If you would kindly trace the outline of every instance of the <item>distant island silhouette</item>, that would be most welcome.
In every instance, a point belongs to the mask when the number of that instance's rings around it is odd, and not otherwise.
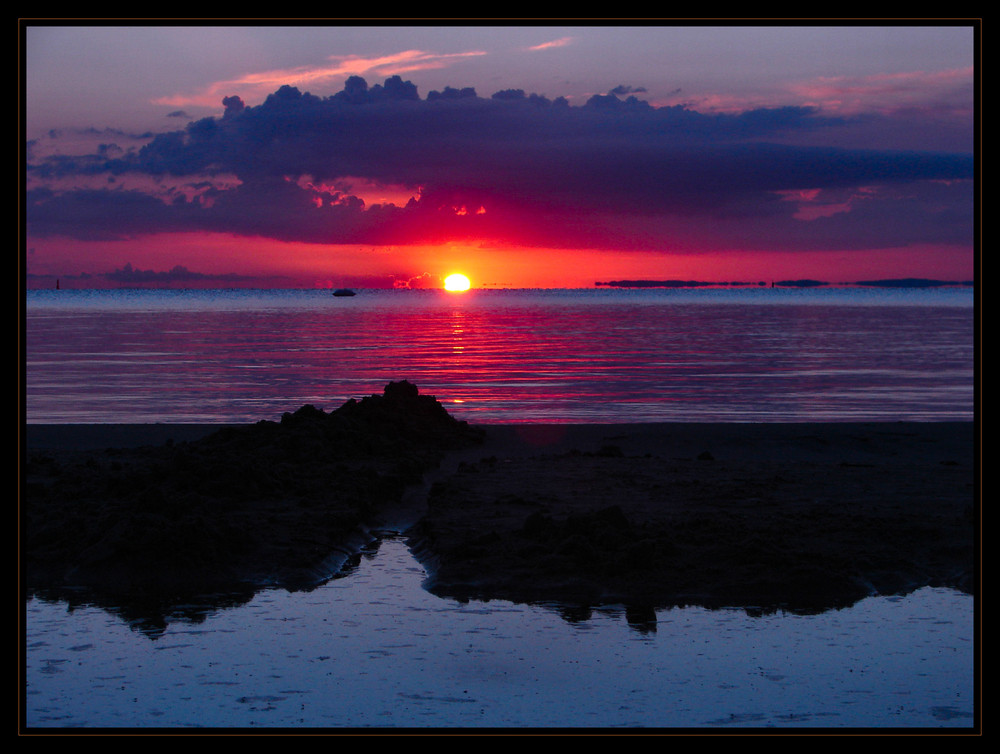
[[[900,288],[916,288],[957,286],[970,287],[974,285],[974,281],[948,281],[920,278],[902,278],[900,279],[885,279],[838,283],[808,279],[772,281],[770,284],[764,281],[752,282],[739,281],[729,282],[686,280],[620,280],[595,282],[595,287],[640,288],[685,288],[708,287],[778,287],[791,287],[798,288],[832,286],[841,287],[858,286]]]
[[[886,287],[926,287],[959,286],[970,287],[974,285],[974,281],[945,281],[929,279],[915,278],[905,278],[903,279],[873,280],[867,281],[858,281],[853,285],[863,286]]]

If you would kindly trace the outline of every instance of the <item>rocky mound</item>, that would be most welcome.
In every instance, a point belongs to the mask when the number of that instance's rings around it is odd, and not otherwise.
[[[387,385],[383,394],[349,401],[331,414],[307,405],[275,422],[265,421],[239,428],[225,428],[198,441],[148,447],[67,454],[33,453],[26,460],[22,510],[22,566],[28,589],[68,586],[86,586],[125,593],[171,592],[200,593],[251,584],[308,585],[328,576],[341,560],[371,538],[364,528],[382,504],[399,499],[407,485],[414,483],[450,449],[481,441],[480,433],[450,416],[434,397],[420,395],[416,387],[405,381]]]

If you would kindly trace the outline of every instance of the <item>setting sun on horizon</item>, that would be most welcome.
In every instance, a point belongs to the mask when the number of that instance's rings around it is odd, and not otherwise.
[[[875,279],[923,278],[967,282],[975,277],[975,30],[973,27],[560,27],[419,28],[428,47],[417,61],[392,74],[386,60],[411,59],[396,30],[337,26],[307,31],[240,27],[65,27],[25,23],[24,283],[29,288],[436,288],[453,291],[496,288],[593,288],[598,281],[676,280],[725,283],[808,279],[836,284]],[[208,49],[255,50],[263,57],[224,59],[182,55],[195,37]],[[351,65],[320,63],[329,49],[351,50]],[[468,43],[480,51],[466,57],[448,51]],[[676,77],[697,59],[682,93]],[[460,270],[468,288],[442,282]],[[789,57],[761,58],[759,49],[773,49]],[[840,59],[846,44],[853,50],[849,67]]]
[[[444,283],[445,290],[453,292],[463,292],[469,290],[471,286],[469,278],[461,273],[454,273],[446,277]]]

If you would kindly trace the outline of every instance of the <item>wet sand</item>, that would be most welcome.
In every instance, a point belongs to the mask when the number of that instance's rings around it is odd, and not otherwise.
[[[427,587],[440,596],[633,605],[637,609],[689,604],[811,611],[849,605],[868,595],[905,593],[921,586],[948,586],[972,593],[976,587],[975,542],[978,521],[973,423],[809,423],[800,424],[680,424],[488,427],[490,452],[432,486],[427,511],[410,531],[413,548],[432,574]]]
[[[389,414],[354,409],[327,414],[303,409],[279,423],[223,428],[213,425],[26,426],[22,497],[21,564],[29,590],[89,589],[117,600],[136,594],[170,593],[178,596],[271,584],[303,589],[328,577],[381,528],[406,529],[411,547],[430,575],[426,588],[444,597],[629,605],[634,612],[681,604],[812,611],[847,605],[871,594],[903,593],[927,584],[976,591],[979,504],[974,423],[468,425],[452,420],[432,398],[412,395]],[[393,402],[374,395],[369,404],[382,411]]]

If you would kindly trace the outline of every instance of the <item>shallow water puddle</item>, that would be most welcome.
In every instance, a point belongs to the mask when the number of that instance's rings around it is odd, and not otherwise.
[[[950,727],[970,727],[974,721],[973,598],[949,590],[923,589],[909,596],[868,599],[849,609],[810,616],[780,614],[752,617],[742,611],[689,608],[656,611],[655,623],[630,625],[621,609],[585,611],[496,601],[463,604],[435,597],[420,588],[425,574],[400,539],[388,539],[350,575],[308,592],[265,591],[242,607],[215,612],[199,624],[174,622],[156,639],[132,630],[116,617],[94,607],[67,611],[65,605],[33,600],[26,605],[26,720],[29,727],[466,727]]]

